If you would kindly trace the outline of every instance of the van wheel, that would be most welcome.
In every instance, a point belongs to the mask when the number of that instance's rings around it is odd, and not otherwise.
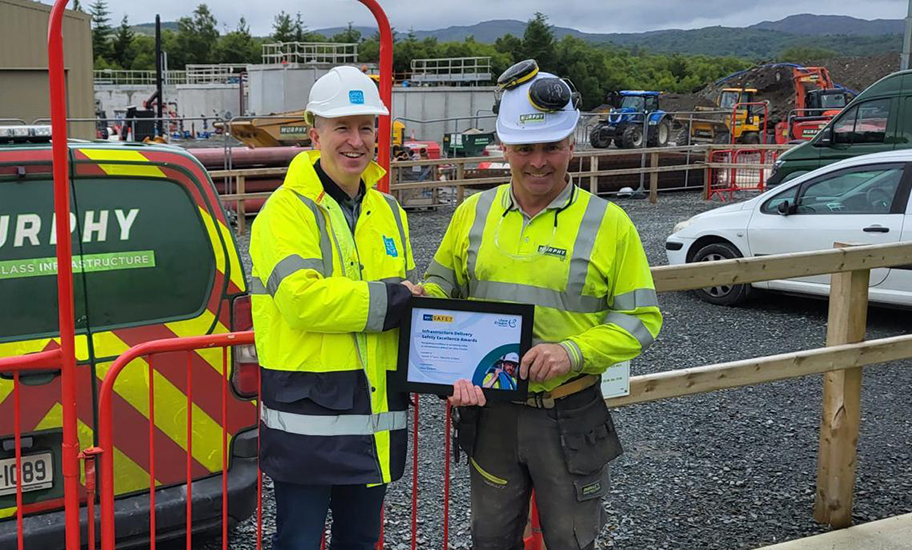
[[[751,292],[751,288],[749,284],[739,285],[722,285],[695,290],[696,295],[705,301],[716,305],[733,306],[743,304],[748,298]],[[698,250],[691,262],[716,261],[744,257],[731,243],[721,242],[707,245]]]

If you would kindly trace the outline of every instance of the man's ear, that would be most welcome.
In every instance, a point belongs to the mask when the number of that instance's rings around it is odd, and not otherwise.
[[[308,133],[311,139],[312,143],[314,149],[320,149],[320,136],[319,131],[313,126],[309,128]]]

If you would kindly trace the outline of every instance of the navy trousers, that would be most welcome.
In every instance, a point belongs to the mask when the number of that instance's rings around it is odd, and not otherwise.
[[[386,489],[386,484],[369,488],[363,485],[304,485],[274,481],[274,491],[276,503],[276,533],[273,538],[273,550],[319,550],[328,510],[332,510],[331,542],[328,546],[329,550],[373,550],[379,538],[382,505]]]

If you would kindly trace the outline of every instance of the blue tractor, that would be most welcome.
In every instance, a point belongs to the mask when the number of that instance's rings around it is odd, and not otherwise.
[[[590,144],[595,148],[608,148],[613,141],[618,148],[640,148],[644,146],[644,135],[646,136],[645,145],[652,147],[663,147],[668,145],[673,125],[672,116],[659,108],[660,92],[624,90],[620,92],[610,92],[607,101],[611,108],[610,112],[590,131]],[[644,116],[648,118],[644,128]]]

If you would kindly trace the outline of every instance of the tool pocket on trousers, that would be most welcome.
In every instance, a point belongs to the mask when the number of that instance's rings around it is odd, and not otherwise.
[[[622,450],[610,413],[598,392],[592,401],[581,407],[574,409],[557,408],[557,420],[561,438],[561,444],[568,470],[572,474],[585,475],[592,474],[598,471],[606,464],[621,454]]]
[[[481,412],[481,407],[473,406],[468,407],[457,407],[458,413],[454,419],[454,425],[457,432],[457,444],[466,454],[468,458],[472,458],[477,438],[478,424]]]

